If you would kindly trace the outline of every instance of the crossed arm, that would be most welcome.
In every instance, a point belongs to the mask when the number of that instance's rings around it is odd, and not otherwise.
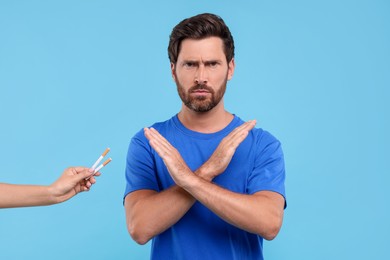
[[[82,167],[70,167],[63,172],[63,173],[55,182],[48,186],[36,185],[20,185],[0,183],[0,208],[22,207],[33,206],[38,206],[49,205],[64,202],[77,194],[84,191],[88,191],[90,188],[96,181],[93,176],[93,172],[89,171],[88,168]],[[95,173],[96,177],[101,173]],[[87,181],[84,179],[90,177]]]
[[[229,223],[249,232],[258,234],[269,240],[273,239],[280,229],[283,217],[284,199],[280,194],[268,191],[261,191],[252,195],[240,194],[224,189],[211,182],[217,176],[225,170],[234,154],[237,147],[246,137],[255,124],[255,121],[249,121],[238,127],[223,139],[210,158],[199,169],[192,173],[176,149],[154,129],[145,129],[145,135],[153,147],[163,160],[176,184],[170,188],[159,193],[151,190],[141,190],[130,193],[125,200],[125,204],[128,229],[130,234],[136,242],[143,244],[175,224],[191,207],[197,200],[223,219]]]

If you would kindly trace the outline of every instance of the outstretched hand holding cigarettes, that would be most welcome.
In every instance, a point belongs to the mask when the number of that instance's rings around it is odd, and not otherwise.
[[[68,167],[63,173],[55,182],[48,186],[38,185],[20,185],[0,183],[0,208],[24,207],[33,206],[40,206],[56,204],[63,202],[71,198],[81,192],[88,191],[92,185],[96,183],[96,180],[94,176],[99,176],[100,174],[99,170],[111,161],[111,157],[101,165],[96,168],[96,167],[108,152],[109,148],[106,149],[106,150],[98,160],[91,168],[83,167]]]

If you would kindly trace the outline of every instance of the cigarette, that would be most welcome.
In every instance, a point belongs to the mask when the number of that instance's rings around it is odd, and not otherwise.
[[[106,148],[106,149],[102,154],[93,165],[93,166],[91,167],[94,171],[97,166],[110,150],[110,148]]]
[[[94,171],[94,173],[96,173],[110,162],[113,160],[110,158],[108,159],[102,164],[97,167]]]

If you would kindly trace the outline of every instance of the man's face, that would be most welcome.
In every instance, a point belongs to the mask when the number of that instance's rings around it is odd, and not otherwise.
[[[185,39],[181,44],[181,49],[176,64],[171,64],[172,75],[176,83],[179,95],[185,105],[192,110],[196,112],[206,112],[210,110],[220,103],[225,93],[227,81],[232,78],[234,70],[234,59],[227,63],[225,54],[223,50],[223,40],[217,37],[210,37],[201,40]]]

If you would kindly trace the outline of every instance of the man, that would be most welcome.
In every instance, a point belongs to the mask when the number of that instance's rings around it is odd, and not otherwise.
[[[202,14],[181,21],[172,31],[168,49],[172,73],[182,104],[180,112],[169,120],[154,125],[139,132],[132,138],[127,157],[125,202],[126,216],[129,233],[136,242],[144,244],[153,238],[151,259],[262,259],[263,238],[270,240],[276,236],[281,227],[285,202],[284,181],[285,177],[283,156],[280,144],[272,135],[260,129],[254,129],[255,121],[244,122],[238,117],[225,110],[223,98],[228,80],[232,78],[235,68],[233,39],[228,28],[220,17],[212,14]]]
[[[63,202],[71,198],[77,194],[84,191],[89,191],[90,188],[96,181],[93,175],[100,176],[100,171],[94,174],[94,170],[83,167],[71,167],[66,169],[63,173],[55,182],[48,186],[38,185],[21,185],[0,183],[0,208],[26,207],[31,206],[42,206],[55,204]]]

